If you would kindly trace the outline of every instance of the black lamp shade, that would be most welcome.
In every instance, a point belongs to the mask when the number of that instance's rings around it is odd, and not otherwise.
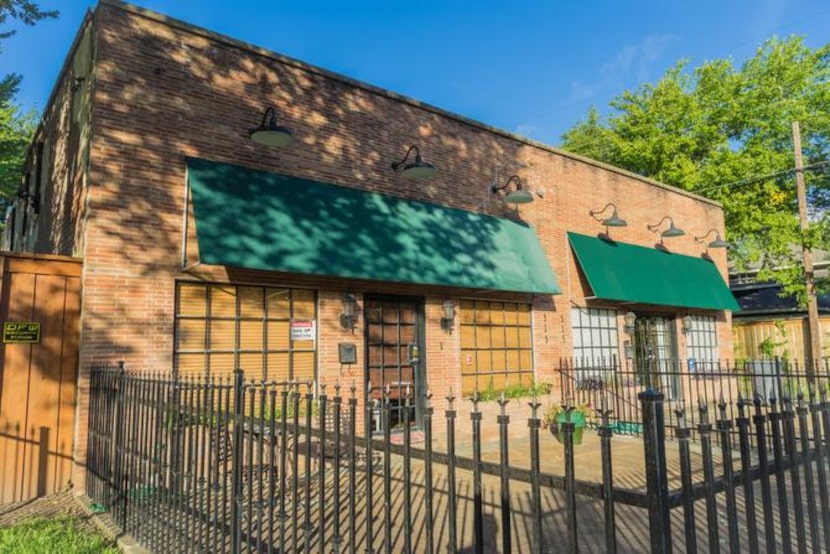
[[[528,191],[521,188],[519,185],[516,190],[510,192],[504,197],[504,201],[509,203],[518,204],[524,204],[532,202],[534,201],[532,194]]]
[[[662,232],[661,236],[665,238],[670,238],[684,236],[686,232],[675,226],[673,222],[671,222],[669,228]]]
[[[412,179],[422,179],[431,177],[436,173],[436,169],[433,165],[423,161],[419,153],[416,157],[414,162],[406,165],[402,171],[402,176]]]
[[[293,143],[293,132],[289,129],[277,123],[276,114],[273,108],[269,108],[266,113],[262,123],[257,127],[250,130],[249,135],[254,142],[267,146],[280,147],[288,146]]]

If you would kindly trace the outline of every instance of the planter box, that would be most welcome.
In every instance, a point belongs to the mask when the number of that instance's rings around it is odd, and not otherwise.
[[[574,424],[573,437],[573,444],[577,445],[581,444],[586,421],[585,414],[581,412],[571,412],[570,417],[570,422]],[[562,424],[567,423],[567,414],[563,412],[556,415],[555,421],[549,423],[549,429],[551,433],[559,442],[564,444],[565,439]]]

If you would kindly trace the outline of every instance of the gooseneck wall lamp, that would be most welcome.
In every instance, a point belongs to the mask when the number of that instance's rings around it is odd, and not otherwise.
[[[277,121],[276,110],[272,107],[268,107],[264,113],[262,121],[259,126],[249,130],[249,136],[256,143],[268,146],[280,147],[287,146],[293,143],[293,134],[292,130],[278,124]]]
[[[423,161],[418,147],[413,144],[408,150],[402,161],[391,164],[392,171],[398,171],[400,167],[401,174],[405,177],[413,179],[423,179],[433,176],[436,172],[436,168],[431,164]],[[413,151],[415,152],[415,158],[413,162],[403,165],[407,160]]]
[[[600,210],[593,210],[589,211],[589,215],[607,227],[623,227],[627,226],[627,221],[619,217],[617,206],[613,203],[608,203],[605,207]],[[609,208],[613,208],[613,211],[610,217],[602,219],[601,215],[606,212]]]
[[[340,318],[341,326],[345,329],[353,330],[357,322],[357,314],[356,310],[357,302],[355,296],[350,293],[346,293],[342,299],[342,312]]]
[[[712,228],[703,235],[694,237],[694,240],[699,243],[704,244],[709,248],[727,248],[729,245],[729,243],[723,239],[717,229]],[[715,237],[712,241],[707,244],[705,241],[706,237],[710,236],[713,233],[715,233]]]
[[[661,233],[661,237],[666,238],[670,238],[684,236],[685,232],[680,228],[676,227],[673,220],[670,216],[664,216],[659,222],[653,225],[647,225],[648,230],[654,232],[658,232],[659,227],[667,220],[669,221],[669,227]]]
[[[523,188],[520,177],[517,175],[511,175],[505,184],[501,185],[494,183],[490,186],[493,194],[508,188],[511,183],[515,180],[516,182],[516,189],[508,192],[504,197],[505,202],[516,204],[523,204],[533,202],[533,197],[531,193]]]

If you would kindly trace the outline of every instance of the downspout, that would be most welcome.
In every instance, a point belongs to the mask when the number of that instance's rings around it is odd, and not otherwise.
[[[202,261],[198,260],[193,264],[188,267],[187,248],[187,238],[189,218],[188,219],[189,197],[189,169],[186,165],[183,205],[183,225],[181,245],[181,268],[184,273],[200,265]]]

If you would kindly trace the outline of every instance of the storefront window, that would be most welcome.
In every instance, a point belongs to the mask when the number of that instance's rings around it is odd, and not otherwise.
[[[690,326],[686,331],[686,340],[690,369],[696,371],[712,371],[718,360],[716,321],[714,316],[695,315],[689,317]]]
[[[499,391],[509,386],[529,386],[533,383],[531,309],[529,304],[484,301],[462,300],[460,306],[460,319],[462,366],[462,394],[469,395],[476,391]]]
[[[613,365],[619,354],[618,345],[617,311],[609,309],[573,307],[571,311],[571,321],[573,341],[573,352],[576,364],[587,367],[601,367]]]
[[[282,381],[289,380],[311,380],[315,378],[316,356],[316,293],[310,290],[213,284],[179,283],[177,287],[175,365],[182,375],[228,376],[237,368],[244,370],[246,378]]]

